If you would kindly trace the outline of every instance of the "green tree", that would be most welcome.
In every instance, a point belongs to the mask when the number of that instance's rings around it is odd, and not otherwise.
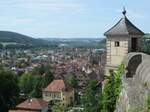
[[[70,75],[67,80],[68,84],[69,84],[73,87],[76,88],[78,85],[78,81],[75,75]]]
[[[42,97],[42,82],[41,77],[36,77],[35,80],[36,81],[34,85],[33,90],[30,95],[31,97],[35,97],[38,98]]]
[[[20,90],[27,95],[29,95],[33,90],[35,82],[35,78],[32,74],[28,73],[24,73],[20,78],[19,82]]]
[[[100,89],[97,85],[97,82],[95,81],[91,81],[87,87],[83,96],[83,100],[84,112],[100,112],[100,101],[99,101],[101,97],[101,93]]]
[[[115,95],[115,82],[114,75],[113,71],[110,71],[110,76],[108,77],[107,78],[108,81],[106,85],[105,86],[103,94],[103,107],[102,111],[107,112],[113,112],[111,111],[115,109],[116,98]]]
[[[53,74],[51,73],[50,68],[48,70],[48,67],[41,67],[34,69],[35,70],[31,73],[26,73],[21,76],[19,80],[19,84],[21,91],[25,93],[27,96],[38,97],[38,98],[42,96],[42,89],[46,87],[54,78]],[[38,74],[42,74],[40,75],[35,75],[35,71]]]
[[[19,95],[19,86],[17,85],[18,81],[18,78],[17,77],[13,72],[5,70],[0,70],[0,111],[3,112],[7,112],[9,108],[11,108],[15,106]]]
[[[102,107],[101,111],[104,112],[111,112],[115,110],[117,100],[118,100],[120,92],[121,92],[121,85],[122,85],[121,81],[121,77],[124,72],[124,65],[122,64],[118,69],[118,70],[114,72],[112,69],[110,72],[110,76],[108,76],[106,80],[107,82],[105,86],[104,87],[102,98]]]
[[[56,105],[55,103],[52,107],[52,112],[66,112],[67,111],[67,107],[64,106],[58,103]]]
[[[54,77],[51,71],[50,72],[50,68],[49,70],[45,71],[45,73],[43,77],[42,78],[43,82],[42,80],[42,87],[45,88],[54,78]]]
[[[42,64],[41,66],[34,68],[33,72],[32,70],[33,73],[31,74],[40,75],[44,75],[42,74],[46,73],[50,72],[50,68],[52,68],[48,65],[44,65]]]
[[[150,112],[150,94],[148,94],[147,99],[147,104],[148,112]]]
[[[54,77],[51,71],[51,67],[48,65],[41,65],[40,67],[36,67],[32,72],[33,75],[40,76],[41,78],[41,87],[44,88],[54,79]]]

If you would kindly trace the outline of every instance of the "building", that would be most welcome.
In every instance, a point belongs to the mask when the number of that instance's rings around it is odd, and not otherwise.
[[[116,24],[110,29],[106,32],[104,34],[107,38],[107,51],[106,74],[108,74],[108,71],[111,69],[116,69],[122,62],[124,58],[128,53],[133,52],[138,52],[140,49],[140,39],[144,34],[144,33],[131,23],[127,17],[126,16],[126,11],[124,8],[123,14],[123,18],[121,18],[117,24]]]
[[[33,99],[28,99],[25,101],[21,103],[16,106],[15,110],[9,110],[9,112],[48,112],[48,102],[45,101],[41,99],[35,98],[31,98]]]
[[[54,80],[44,89],[42,93],[43,97],[43,100],[50,102],[57,103],[61,103],[61,104],[66,106],[72,104],[74,100],[74,89],[63,80],[59,79],[61,80]]]

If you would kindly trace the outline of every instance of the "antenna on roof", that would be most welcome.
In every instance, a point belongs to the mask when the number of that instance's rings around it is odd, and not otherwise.
[[[122,15],[123,14],[126,18],[126,12],[127,14],[125,7],[123,7]]]

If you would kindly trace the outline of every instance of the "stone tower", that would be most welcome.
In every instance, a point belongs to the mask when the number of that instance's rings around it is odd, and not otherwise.
[[[121,18],[117,24],[116,24],[106,32],[104,34],[107,38],[107,56],[106,61],[107,59],[106,66],[106,75],[110,69],[116,69],[121,63],[126,55],[130,52],[138,52],[140,49],[140,38],[145,34],[134,25],[130,22],[126,16],[126,12],[125,7],[122,13],[123,13],[123,18]]]

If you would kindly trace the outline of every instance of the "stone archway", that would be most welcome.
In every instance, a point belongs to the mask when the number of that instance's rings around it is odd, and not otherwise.
[[[126,69],[127,70],[126,77],[128,78],[132,78],[135,73],[136,73],[137,68],[142,61],[142,54],[137,54],[133,56],[129,59]]]

